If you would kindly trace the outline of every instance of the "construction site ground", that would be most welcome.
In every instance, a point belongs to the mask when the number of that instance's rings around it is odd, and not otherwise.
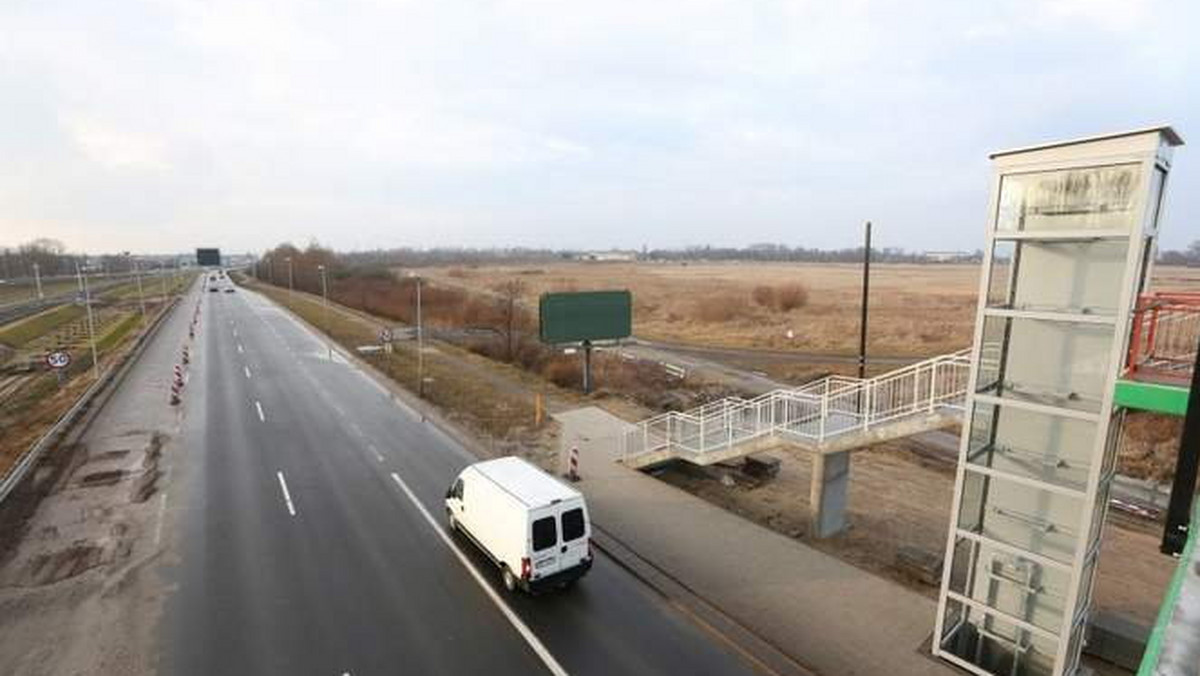
[[[904,585],[931,598],[936,598],[936,587],[918,580],[896,565],[901,547],[910,547],[940,560],[945,548],[953,491],[954,467],[941,456],[927,452],[920,441],[904,440],[882,444],[852,454],[848,509],[850,526],[846,532],[832,538],[818,539],[809,535],[811,459],[808,453],[779,448],[769,454],[781,459],[779,475],[757,486],[721,480],[720,470],[703,470],[680,463],[656,473],[664,481],[755,522]],[[1157,552],[1162,525],[1153,521],[1129,517],[1112,512],[1106,529],[1096,590],[1096,609],[1112,612],[1147,626],[1152,625],[1176,561]]]

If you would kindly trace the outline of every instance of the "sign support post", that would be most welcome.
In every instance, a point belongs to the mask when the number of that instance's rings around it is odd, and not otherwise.
[[[582,373],[583,383],[583,392],[590,395],[591,389],[591,361],[592,345],[589,340],[584,340],[582,344],[583,350],[583,369]]]

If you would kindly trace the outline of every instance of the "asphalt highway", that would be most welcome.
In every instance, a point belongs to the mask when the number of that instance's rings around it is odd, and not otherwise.
[[[293,674],[373,676],[379,674],[754,674],[745,661],[600,552],[591,573],[569,592],[532,597],[505,593],[495,569],[464,540],[445,531],[441,497],[456,472],[474,459],[453,440],[390,397],[386,391],[293,318],[261,296],[240,289],[235,293],[201,293],[202,314],[184,403],[182,433],[183,458],[174,481],[184,489],[176,525],[180,550],[163,624],[162,674]],[[190,314],[194,298],[181,308]]]

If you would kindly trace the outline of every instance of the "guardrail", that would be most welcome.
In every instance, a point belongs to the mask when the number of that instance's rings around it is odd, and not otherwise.
[[[1136,304],[1126,366],[1128,375],[1135,378],[1140,377],[1187,383],[1190,379],[1196,357],[1197,345],[1200,340],[1200,293],[1188,292],[1157,292],[1142,295]]]
[[[699,456],[728,449],[737,444],[772,435],[819,444],[836,437],[870,429],[921,413],[932,413],[945,408],[960,410],[967,390],[970,365],[970,349],[919,362],[869,379],[831,376],[798,388],[775,390],[751,399],[727,398],[684,412],[668,412],[641,422],[622,436],[622,456],[627,459],[646,454],[667,451],[683,455]]]
[[[121,361],[106,368],[100,376],[52,426],[36,441],[0,479],[0,505],[6,500],[46,451],[54,445],[66,432],[70,430],[91,407],[97,397],[110,385],[121,380],[140,355],[145,346],[155,334],[177,304],[180,297],[175,297],[136,340],[133,346]]]

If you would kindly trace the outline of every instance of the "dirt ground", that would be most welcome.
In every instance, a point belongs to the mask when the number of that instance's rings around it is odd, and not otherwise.
[[[634,332],[641,338],[721,346],[784,349],[812,352],[848,353],[857,349],[862,271],[858,265],[825,263],[602,263],[566,262],[561,263],[478,267],[453,266],[428,268],[423,272],[436,283],[489,292],[510,280],[518,279],[524,284],[524,301],[532,307],[542,292],[626,288],[634,294]],[[869,351],[878,355],[925,356],[958,350],[970,343],[979,284],[979,264],[935,265],[878,264],[872,267]],[[795,283],[806,289],[807,301],[800,307],[788,310],[761,305],[755,299],[758,286],[779,291]],[[1154,289],[1200,289],[1200,270],[1160,266],[1155,270]]]
[[[852,454],[849,496],[849,530],[828,540],[809,537],[809,487],[812,463],[807,453],[783,448],[768,453],[782,460],[779,476],[755,488],[744,485],[728,486],[712,476],[688,467],[673,467],[660,473],[663,480],[751,520],[935,598],[938,589],[898,572],[894,564],[900,547],[913,547],[940,560],[945,548],[953,490],[953,465],[922,451],[919,443],[904,440],[881,445]],[[1147,626],[1152,624],[1176,561],[1157,552],[1161,524],[1113,515],[1106,527],[1096,590],[1096,608],[1117,613]]]

